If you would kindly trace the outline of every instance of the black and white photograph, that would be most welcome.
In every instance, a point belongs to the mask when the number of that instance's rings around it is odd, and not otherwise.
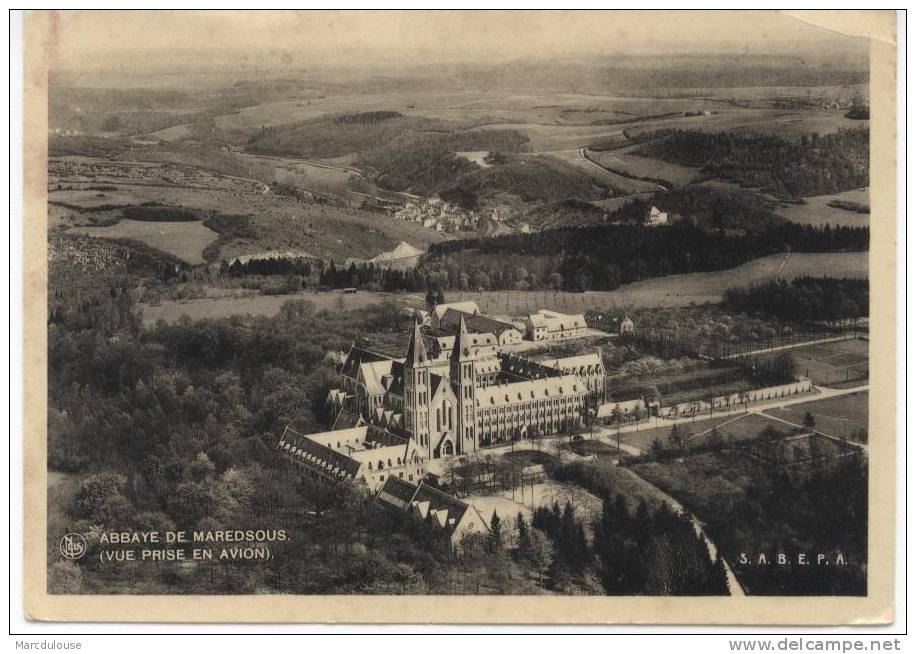
[[[46,384],[41,418],[42,592],[49,597],[245,597],[406,596],[429,608],[451,597],[601,598],[842,599],[874,596],[875,530],[894,529],[892,512],[878,520],[869,490],[894,466],[893,414],[876,430],[875,400],[894,411],[893,355],[872,371],[881,318],[870,316],[875,258],[893,263],[894,251],[870,253],[871,228],[895,230],[894,192],[880,205],[872,187],[873,40],[779,11],[157,11],[37,11],[25,17],[48,42],[32,43],[46,67],[41,168],[26,160],[26,180],[41,197],[41,319],[26,326],[38,334]],[[894,24],[894,12],[862,12],[863,19]],[[877,446],[889,468],[875,468]]]

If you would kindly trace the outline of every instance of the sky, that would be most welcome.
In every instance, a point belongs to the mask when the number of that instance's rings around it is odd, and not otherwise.
[[[637,15],[627,12],[565,11],[536,12],[470,11],[362,11],[326,12],[138,11],[130,12],[59,12],[54,16],[55,51],[61,68],[99,68],[122,60],[165,66],[192,60],[217,64],[241,56],[267,58],[286,52],[297,64],[347,66],[378,64],[494,63],[524,59],[601,58],[624,55],[681,54],[775,54],[824,56],[864,47],[863,42],[779,12],[656,11]]]

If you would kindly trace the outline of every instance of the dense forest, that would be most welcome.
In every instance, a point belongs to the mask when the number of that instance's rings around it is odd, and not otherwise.
[[[467,279],[490,283],[485,288],[559,288],[570,291],[613,290],[624,284],[656,276],[730,269],[759,257],[789,251],[804,252],[864,251],[868,249],[869,229],[861,228],[799,225],[787,222],[775,223],[753,234],[707,230],[686,220],[660,227],[625,224],[613,224],[551,230],[528,234],[515,234],[485,239],[453,240],[432,244],[420,270],[428,275],[435,272],[451,287],[457,287],[456,280]]]
[[[854,448],[845,456],[815,460],[803,467],[788,465],[764,465],[760,460],[742,455],[742,450],[755,444],[754,438],[735,448],[730,446],[723,450],[724,440],[714,428],[688,457],[663,463],[637,463],[633,466],[638,473],[667,492],[677,494],[687,508],[704,521],[708,532],[745,586],[758,595],[865,595],[868,551],[868,459]],[[762,443],[783,437],[780,432],[768,427],[755,439]],[[674,446],[670,437],[668,443],[660,445],[661,460],[668,458]],[[685,475],[703,479],[702,486],[685,487]],[[824,554],[831,565],[814,565],[818,554]],[[809,564],[798,564],[799,553],[808,556]],[[776,563],[780,553],[787,555],[787,564]],[[843,554],[845,565],[836,565],[837,554]],[[759,554],[764,555],[770,564],[759,564]]]
[[[784,198],[793,198],[834,193],[869,186],[869,131],[867,127],[841,130],[835,133],[821,135],[814,133],[790,140],[768,135],[729,132],[711,133],[692,131],[678,131],[665,137],[642,145],[636,150],[637,154],[683,165],[701,167],[711,178],[722,178]]]
[[[833,322],[869,316],[869,283],[867,279],[853,279],[822,277],[800,277],[789,282],[781,279],[747,287],[727,289],[723,297],[725,304],[735,310],[752,314],[772,316],[782,319],[800,322],[811,322],[822,321]]]

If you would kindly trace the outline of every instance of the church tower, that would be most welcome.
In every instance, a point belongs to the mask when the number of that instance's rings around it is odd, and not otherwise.
[[[458,400],[457,424],[455,433],[458,453],[464,454],[476,451],[477,447],[476,428],[475,371],[476,351],[474,351],[463,315],[460,320],[450,359],[450,379],[454,393]]]
[[[428,457],[432,459],[432,446],[430,442],[429,425],[429,411],[430,361],[421,335],[419,323],[414,323],[414,330],[409,343],[404,364],[404,407],[405,429],[412,435],[423,452],[427,453]]]

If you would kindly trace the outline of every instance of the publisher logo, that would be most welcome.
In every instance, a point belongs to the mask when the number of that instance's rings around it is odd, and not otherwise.
[[[75,533],[68,533],[61,538],[59,546],[61,555],[66,558],[72,560],[80,559],[86,553],[87,547],[86,540],[81,534]]]

